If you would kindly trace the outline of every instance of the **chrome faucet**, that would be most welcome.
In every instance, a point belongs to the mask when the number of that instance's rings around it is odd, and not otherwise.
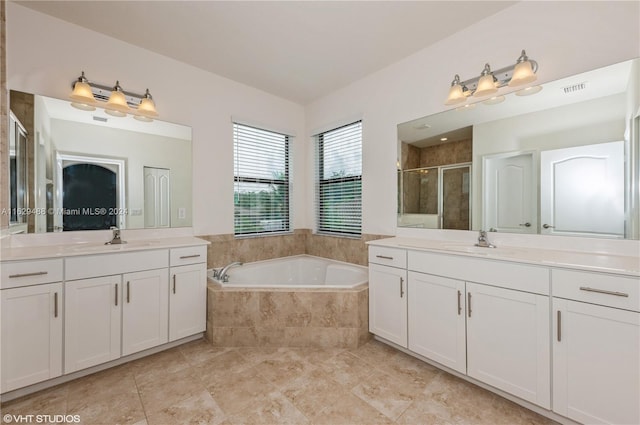
[[[233,262],[218,270],[214,270],[214,278],[215,278],[222,281],[223,282],[228,282],[228,277],[227,273],[230,268],[237,266],[241,266],[244,264],[241,262]]]
[[[121,230],[115,226],[111,226],[110,230],[112,230],[113,234],[112,240],[105,243],[105,245],[122,244],[126,244],[127,242],[122,240],[121,237]]]
[[[487,236],[487,232],[483,230],[479,231],[478,241],[475,245],[475,246],[489,248],[496,248],[496,246],[490,243]]]

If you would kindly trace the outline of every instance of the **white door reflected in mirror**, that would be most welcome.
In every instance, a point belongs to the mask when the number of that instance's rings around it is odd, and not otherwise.
[[[534,152],[514,153],[495,155],[483,158],[484,182],[484,194],[483,205],[484,229],[489,229],[493,231],[515,233],[537,233],[537,180],[535,176]]]
[[[613,142],[553,150],[541,151],[541,217],[543,234],[579,235],[596,237],[600,236],[624,238],[625,234],[624,178],[624,142]]]

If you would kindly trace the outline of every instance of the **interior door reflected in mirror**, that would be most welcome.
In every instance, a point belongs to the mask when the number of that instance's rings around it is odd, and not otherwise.
[[[159,121],[141,122],[129,116],[121,118],[109,116],[102,110],[84,111],[73,108],[67,101],[19,92],[10,91],[10,105],[12,120],[12,139],[10,159],[11,233],[24,233],[108,229],[113,226],[125,229],[191,226],[192,194],[192,160],[191,129],[185,126]]]
[[[505,93],[505,101],[498,104],[477,104],[475,108],[459,108],[398,125],[399,153],[398,158],[398,226],[433,228],[460,228],[460,220],[453,224],[445,219],[447,204],[445,186],[440,169],[469,165],[469,229],[500,232],[638,239],[640,235],[640,217],[638,179],[640,167],[640,58],[544,84],[537,94],[528,97]],[[434,152],[452,152],[461,142],[466,144],[467,158],[426,153],[428,147]],[[448,208],[462,219],[465,213],[465,205],[453,205]],[[427,157],[438,158],[435,163],[424,162]],[[431,176],[437,173],[439,182]]]

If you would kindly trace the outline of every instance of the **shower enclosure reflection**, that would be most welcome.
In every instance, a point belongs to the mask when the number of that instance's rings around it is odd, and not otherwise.
[[[411,143],[401,143],[399,179],[399,218],[404,226],[411,227],[469,230],[471,225],[470,190],[470,178],[472,153],[470,127],[451,135],[445,140],[441,137],[421,140]]]

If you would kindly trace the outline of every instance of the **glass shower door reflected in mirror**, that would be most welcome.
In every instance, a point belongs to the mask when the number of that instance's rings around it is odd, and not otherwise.
[[[441,214],[442,220],[442,228],[447,229],[466,230],[470,230],[470,169],[469,165],[441,169],[442,176],[441,180],[442,196]]]

